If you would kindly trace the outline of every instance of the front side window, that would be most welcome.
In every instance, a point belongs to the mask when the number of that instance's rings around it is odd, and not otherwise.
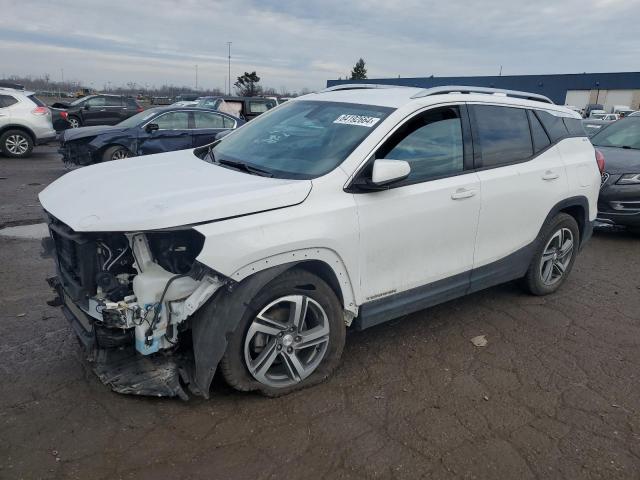
[[[160,130],[185,130],[189,129],[189,112],[180,111],[178,112],[170,112],[159,116],[152,122],[157,124]]]
[[[474,109],[478,136],[477,141],[481,151],[483,167],[494,167],[526,160],[533,155],[532,140],[526,110],[518,108],[486,105],[475,105]]]
[[[100,107],[105,106],[106,102],[105,101],[105,97],[94,97],[87,99],[85,105],[88,105],[92,107]]]
[[[194,112],[194,116],[195,126],[196,129],[219,129],[224,128],[224,123],[223,116],[218,114],[205,112]]]
[[[221,141],[213,150],[214,161],[230,160],[236,162],[242,162],[268,171],[278,178],[313,178],[323,175],[336,168],[394,109],[387,107],[336,102],[318,101],[292,101],[254,119]]]
[[[410,165],[411,172],[405,183],[412,183],[460,173],[464,170],[463,141],[462,128],[459,109],[455,107],[447,107],[428,111],[413,118],[405,123],[376,153],[376,158],[407,161]]]

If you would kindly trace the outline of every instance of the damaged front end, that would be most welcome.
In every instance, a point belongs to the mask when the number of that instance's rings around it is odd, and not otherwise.
[[[96,137],[87,137],[69,141],[65,140],[63,135],[58,151],[62,156],[63,163],[68,166],[84,166],[92,164],[99,160],[95,157],[98,153],[98,148],[92,142]]]
[[[45,252],[55,257],[58,275],[48,280],[59,296],[55,303],[60,305],[87,353],[87,357],[100,380],[117,392],[143,395],[188,397],[183,385],[189,385],[191,391],[200,394],[209,387],[193,384],[194,365],[190,324],[193,314],[213,296],[228,280],[195,260],[204,243],[203,237],[193,229],[124,233],[78,233],[51,216],[49,223],[50,237],[43,241]]]

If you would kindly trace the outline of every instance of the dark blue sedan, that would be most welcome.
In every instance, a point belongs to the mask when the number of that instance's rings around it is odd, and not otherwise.
[[[217,135],[240,126],[246,121],[215,110],[191,107],[174,107],[168,106],[148,109],[113,126],[99,126],[83,127],[66,130],[60,134],[60,152],[65,163],[82,166],[113,160],[118,160],[130,157],[193,148],[205,145],[214,141]]]

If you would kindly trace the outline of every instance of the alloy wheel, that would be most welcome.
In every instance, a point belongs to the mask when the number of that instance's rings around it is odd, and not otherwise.
[[[283,388],[299,383],[313,373],[322,361],[329,345],[330,328],[327,314],[320,304],[306,295],[289,295],[278,299],[270,303],[260,311],[249,326],[244,343],[244,352],[245,364],[251,375],[259,382],[270,387]]]
[[[8,136],[5,142],[5,147],[7,151],[14,155],[24,155],[28,151],[29,147],[29,142],[27,138],[22,135],[18,134],[15,134]]]
[[[71,128],[79,128],[80,126],[80,124],[78,120],[74,118],[70,118],[68,121],[70,125]]]
[[[545,247],[541,259],[539,269],[541,278],[543,283],[548,286],[553,285],[562,279],[570,263],[573,256],[574,244],[574,239],[573,234],[569,228],[562,228],[555,232]]]
[[[129,156],[127,151],[123,149],[119,149],[114,152],[111,156],[111,160],[118,160],[128,158],[128,156]]]

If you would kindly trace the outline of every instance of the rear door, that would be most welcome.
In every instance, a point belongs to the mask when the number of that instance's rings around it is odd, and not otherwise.
[[[190,111],[175,111],[162,114],[145,123],[141,128],[139,135],[138,155],[142,155],[158,153],[192,148],[192,143],[193,119]],[[145,127],[152,123],[158,125],[158,130],[148,132]]]
[[[123,114],[123,109],[126,108],[123,102],[123,97],[115,96],[105,96],[105,124],[110,125],[114,125],[118,123],[124,119]]]
[[[122,106],[120,110],[119,117],[119,121],[124,120],[134,115],[135,115],[143,110],[138,104],[135,99],[131,98],[122,97]]]
[[[228,117],[214,112],[193,111],[194,128],[192,132],[193,148],[211,143],[215,140],[215,136],[219,133],[235,127],[236,122]]]
[[[11,111],[9,107],[18,103],[17,99],[10,95],[0,94],[0,129],[4,126],[10,124],[11,120]]]
[[[553,144],[538,118],[529,109],[502,105],[477,104],[469,106],[474,142],[475,165],[480,179],[482,192],[482,204],[478,226],[476,251],[474,257],[474,270],[487,267],[474,273],[472,280],[482,281],[477,275],[495,276],[493,267],[507,269],[502,272],[507,277],[527,266],[529,259],[523,250],[535,240],[548,214],[555,205],[565,197],[568,187],[565,169],[557,147]],[[516,253],[523,254],[512,257],[513,262],[508,265],[494,264],[499,260]],[[522,264],[516,265],[516,257]]]

